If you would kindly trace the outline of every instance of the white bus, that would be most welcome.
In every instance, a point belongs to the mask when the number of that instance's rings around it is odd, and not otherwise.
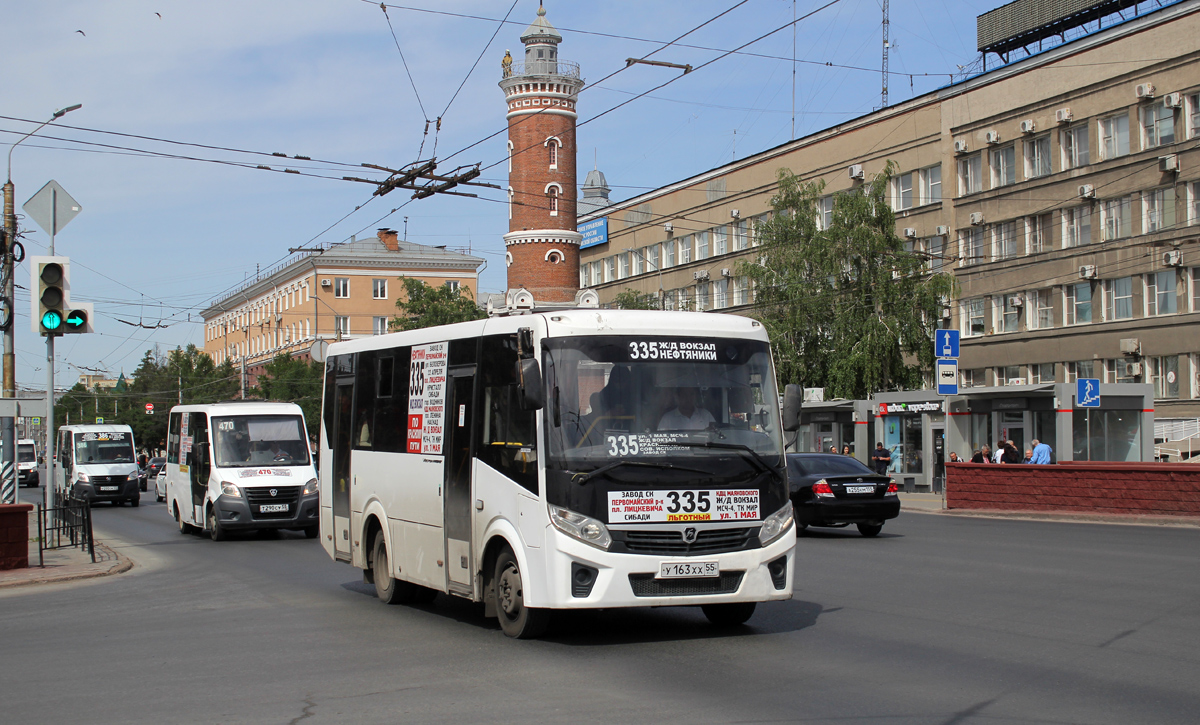
[[[336,343],[328,349],[320,438],[321,540],[330,556],[362,570],[385,603],[428,600],[438,591],[482,602],[509,637],[532,637],[542,632],[551,610],[698,604],[714,624],[744,623],[758,602],[791,598],[795,531],[786,480],[775,377],[766,333],[757,321],[728,315],[588,309],[510,316]]]
[[[170,413],[165,469],[167,510],[177,523],[181,533],[204,532],[217,542],[235,530],[301,529],[309,539],[318,536],[317,482],[302,410],[297,404],[256,401],[234,401],[221,403],[174,406]]]
[[[136,461],[134,439],[130,425],[69,425],[60,427],[57,446],[58,464],[55,468],[55,489],[65,494],[95,502],[111,502],[115,507],[127,502],[136,507],[140,505],[139,480],[139,469]]]

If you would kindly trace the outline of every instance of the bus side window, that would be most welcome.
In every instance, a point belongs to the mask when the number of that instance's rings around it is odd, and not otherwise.
[[[375,394],[373,449],[378,451],[404,453],[407,445],[408,388],[411,357],[411,347],[402,347],[389,350],[380,350],[375,361],[373,382]]]
[[[352,431],[353,448],[371,450],[375,423],[375,419],[377,384],[375,378],[377,372],[376,365],[377,355],[376,351],[363,351],[358,354],[358,365],[355,383],[355,406]]]
[[[482,400],[482,420],[478,427],[481,437],[480,444],[477,448],[479,459],[515,481],[531,492],[537,493],[537,454],[535,412],[522,410],[518,400],[516,375],[517,351],[516,335],[497,335],[483,338],[478,370],[481,376]]]
[[[179,464],[180,439],[181,413],[171,413],[169,419],[169,430],[167,450],[167,463]]]

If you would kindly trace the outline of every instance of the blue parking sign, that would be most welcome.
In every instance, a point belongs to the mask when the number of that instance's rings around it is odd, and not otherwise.
[[[1099,389],[1100,379],[1080,378],[1077,379],[1076,402],[1077,407],[1100,407],[1101,398]]]
[[[948,329],[937,329],[935,332],[935,357],[942,358],[958,358],[960,346],[960,334],[958,330]]]

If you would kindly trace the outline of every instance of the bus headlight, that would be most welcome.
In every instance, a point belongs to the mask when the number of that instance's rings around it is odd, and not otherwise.
[[[318,478],[312,478],[303,486],[302,495],[312,495],[318,493]]]
[[[90,475],[81,472],[77,474],[77,482],[82,483],[90,483]]]
[[[759,538],[761,546],[765,547],[776,540],[791,528],[793,521],[793,507],[790,499],[782,508],[764,520],[760,530]]]
[[[242,496],[240,489],[236,484],[228,482],[222,482],[221,487],[222,494],[230,497],[231,498],[241,498]]]
[[[552,505],[548,507],[552,524],[561,531],[572,537],[601,549],[606,550],[611,546],[612,538],[606,526],[601,522],[597,520],[562,507]]]

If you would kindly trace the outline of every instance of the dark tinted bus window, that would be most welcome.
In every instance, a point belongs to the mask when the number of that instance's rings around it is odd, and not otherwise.
[[[358,372],[355,382],[355,402],[353,434],[353,448],[370,450],[373,448],[375,401],[377,387],[376,374],[376,351],[359,352],[357,364]]]
[[[516,334],[483,337],[479,366],[481,398],[481,421],[477,424],[480,435],[477,457],[532,492],[537,492],[537,456],[535,412],[521,410],[517,393],[516,364],[518,359]]]
[[[169,431],[167,449],[167,463],[179,464],[181,413],[171,413],[169,417]]]
[[[390,452],[406,452],[406,428],[408,409],[408,380],[412,348],[404,347],[378,351],[375,366],[376,372],[374,382],[376,392],[375,409],[374,450]]]

